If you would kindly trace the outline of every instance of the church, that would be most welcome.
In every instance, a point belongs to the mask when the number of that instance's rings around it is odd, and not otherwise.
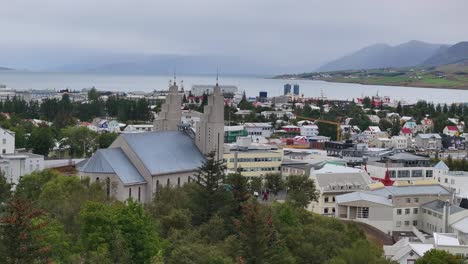
[[[179,93],[179,89],[175,81],[170,85],[169,92],[158,116],[154,121],[152,132],[122,134],[106,149],[99,149],[92,157],[81,164],[76,165],[80,177],[88,177],[93,181],[103,182],[108,196],[112,196],[119,200],[123,201],[129,198],[142,202],[150,202],[155,192],[163,186],[180,186],[194,179],[195,171],[203,164],[206,154],[216,150],[216,157],[222,160],[224,151],[224,99],[218,84],[214,87],[213,92],[208,98],[208,103],[204,108],[204,112],[196,126],[196,131],[181,123],[181,103],[182,97]]]

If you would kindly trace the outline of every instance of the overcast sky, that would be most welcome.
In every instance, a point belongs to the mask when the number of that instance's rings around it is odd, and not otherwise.
[[[368,45],[376,43],[398,44],[414,39],[430,42],[451,44],[463,40],[468,40],[468,0],[344,0],[340,1],[326,0],[174,0],[166,1],[150,0],[0,0],[0,48],[3,52],[15,49],[82,49],[105,50],[109,52],[121,52],[167,54],[207,54],[239,56],[264,63],[316,66]]]

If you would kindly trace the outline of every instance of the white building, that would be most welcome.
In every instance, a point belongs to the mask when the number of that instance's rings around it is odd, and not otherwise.
[[[276,118],[281,119],[285,116],[290,119],[295,119],[295,115],[290,111],[264,111],[260,113],[260,114],[266,118],[270,118],[273,114]]]
[[[404,181],[408,181],[410,182],[418,180],[432,180],[434,175],[434,166],[432,166],[429,158],[419,156],[408,153],[399,153],[389,156],[378,161],[369,161],[366,166],[367,172],[373,177],[384,179],[387,169],[392,180]]]
[[[273,128],[271,124],[269,123],[245,123],[244,126],[248,133],[248,135],[255,136],[261,136],[267,138],[271,137],[271,136],[273,132]]]
[[[149,124],[140,124],[138,125],[129,125],[125,128],[123,132],[126,133],[137,133],[148,132],[152,131],[153,127],[153,125]]]
[[[336,201],[335,196],[343,194],[365,189],[371,181],[367,173],[363,170],[350,167],[346,167],[341,165],[327,164],[327,163],[320,169],[310,171],[310,178],[314,180],[319,194],[318,202],[312,202],[308,207],[309,210],[322,215],[336,217]]]
[[[402,136],[393,136],[391,139],[391,144],[394,149],[399,149],[403,150],[408,148],[409,142],[409,141],[408,137]]]
[[[300,134],[301,136],[305,136],[309,137],[316,136],[319,134],[319,129],[317,125],[304,125],[300,127]]]
[[[213,85],[193,85],[191,89],[191,91],[192,95],[197,96],[201,96],[204,94],[212,94],[213,92]],[[233,85],[220,85],[221,93],[224,94],[230,94],[235,95],[238,91],[238,87],[237,87]]]
[[[10,154],[14,153],[15,149],[15,133],[11,131],[0,127],[0,134],[1,154]]]

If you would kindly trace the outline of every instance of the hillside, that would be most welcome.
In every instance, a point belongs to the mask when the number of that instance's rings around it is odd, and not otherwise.
[[[452,46],[447,48],[443,47],[438,50],[435,54],[428,59],[421,64],[427,66],[434,66],[455,63],[457,63],[461,61],[468,60],[468,41],[460,42]]]
[[[331,82],[354,83],[369,85],[403,86],[414,87],[440,88],[455,89],[468,89],[468,60],[457,63],[433,67],[397,68],[386,68],[363,70],[356,70],[338,71],[323,73],[307,73],[292,75],[288,75],[276,76],[280,78],[288,79],[293,78],[317,80],[321,80]]]
[[[359,50],[351,55],[345,56],[336,60],[326,64],[319,68],[318,71],[323,72],[342,70],[363,69],[388,68],[390,67],[395,68],[408,67],[421,64],[437,52],[447,47],[446,45],[438,44],[432,44],[414,40],[396,46],[392,46],[385,44],[377,44],[369,46]]]
[[[4,67],[0,67],[0,71],[9,71],[14,69]]]

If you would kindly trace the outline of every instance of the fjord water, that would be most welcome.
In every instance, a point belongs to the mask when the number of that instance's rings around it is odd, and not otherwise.
[[[245,89],[247,96],[257,96],[259,91],[267,91],[269,96],[281,95],[284,83],[298,83],[300,87],[300,93],[307,97],[319,97],[323,95],[330,99],[351,100],[356,97],[377,95],[384,96],[390,96],[392,100],[402,100],[411,103],[421,100],[438,103],[468,102],[468,90],[421,88],[389,86],[332,83],[320,81],[302,80],[286,80],[270,79],[263,77],[229,76],[220,76],[219,83],[223,85],[236,85],[241,91]],[[0,71],[0,83],[17,90],[32,89],[70,89],[79,90],[86,88],[95,87],[99,90],[121,91],[125,92],[163,90],[167,89],[169,80],[173,78],[172,76],[152,75],[124,75],[89,73],[40,73],[34,72]],[[215,76],[177,76],[177,82],[183,80],[185,89],[190,89],[193,84],[215,84]]]

